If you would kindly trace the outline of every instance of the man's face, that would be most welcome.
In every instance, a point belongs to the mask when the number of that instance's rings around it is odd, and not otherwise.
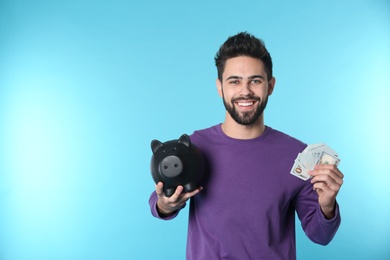
[[[272,93],[275,81],[275,79],[268,80],[263,63],[261,60],[245,56],[240,56],[226,60],[225,68],[222,77],[222,82],[217,79],[217,85],[219,93],[223,100],[226,109],[229,114],[238,124],[247,125],[251,125],[255,123],[262,114],[267,104],[268,98]]]

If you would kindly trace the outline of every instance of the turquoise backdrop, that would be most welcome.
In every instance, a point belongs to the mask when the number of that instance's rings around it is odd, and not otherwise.
[[[216,71],[213,58],[218,48],[228,36],[246,30],[264,40],[273,58],[276,87],[269,101],[265,117],[266,124],[309,143],[325,142],[339,153],[342,160],[340,166],[345,175],[345,183],[338,197],[341,208],[342,224],[334,240],[326,247],[312,244],[297,225],[297,259],[390,259],[390,175],[388,165],[390,122],[390,2],[386,0],[268,1],[178,1],[72,0],[62,1],[34,0],[0,0],[0,260],[185,259],[187,211],[185,209],[174,221],[160,221],[151,216],[148,203],[149,195],[154,189],[149,167],[151,155],[150,143],[151,139],[172,140],[181,135],[222,122],[224,118],[224,108],[215,88]]]

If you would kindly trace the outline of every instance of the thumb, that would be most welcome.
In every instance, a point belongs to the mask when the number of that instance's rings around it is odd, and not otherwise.
[[[158,182],[155,187],[156,187],[156,193],[158,196],[162,196],[163,194],[163,184],[162,182]]]

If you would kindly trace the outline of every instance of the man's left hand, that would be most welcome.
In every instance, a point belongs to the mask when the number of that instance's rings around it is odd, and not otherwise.
[[[313,190],[316,190],[319,196],[318,201],[325,218],[329,219],[333,218],[335,213],[336,197],[343,183],[344,174],[334,165],[326,164],[317,164],[312,171],[309,171],[309,173],[312,177],[311,182],[313,185]]]

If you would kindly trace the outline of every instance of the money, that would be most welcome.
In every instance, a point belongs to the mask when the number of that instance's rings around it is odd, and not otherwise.
[[[316,164],[327,164],[338,165],[340,161],[337,153],[327,145],[323,143],[313,144],[307,146],[302,152],[298,154],[290,173],[295,176],[303,180],[307,180],[312,177],[307,173],[311,170],[313,170]]]

